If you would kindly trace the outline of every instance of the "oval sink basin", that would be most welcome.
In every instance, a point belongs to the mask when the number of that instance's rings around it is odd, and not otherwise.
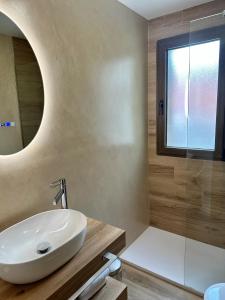
[[[81,213],[77,211],[68,209],[59,209],[41,213],[24,220],[3,231],[0,235],[0,278],[11,283],[18,284],[24,284],[37,281],[47,276],[56,270],[68,261],[79,251],[83,244],[85,239],[87,226],[87,218]]]

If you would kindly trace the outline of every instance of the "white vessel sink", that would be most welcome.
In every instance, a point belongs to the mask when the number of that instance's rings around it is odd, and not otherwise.
[[[68,209],[59,209],[41,213],[33,216],[7,229],[0,234],[0,278],[11,283],[18,284],[24,284],[37,281],[49,275],[69,260],[79,251],[83,244],[86,236],[87,220],[83,214],[77,211]]]

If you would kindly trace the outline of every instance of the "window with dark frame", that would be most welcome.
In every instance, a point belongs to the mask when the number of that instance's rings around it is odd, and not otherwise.
[[[219,26],[210,28],[165,39],[158,41],[157,46],[157,154],[171,156],[186,157],[188,152],[190,157],[198,159],[225,160],[225,142],[224,144],[225,132],[224,128],[225,108],[225,26]]]

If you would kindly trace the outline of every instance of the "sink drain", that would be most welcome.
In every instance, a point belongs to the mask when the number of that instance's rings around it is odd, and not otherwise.
[[[44,242],[40,243],[37,247],[37,253],[40,254],[45,254],[49,252],[51,248],[51,246],[49,242]]]

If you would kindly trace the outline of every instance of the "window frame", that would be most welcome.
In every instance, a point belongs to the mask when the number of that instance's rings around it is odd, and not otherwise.
[[[225,49],[225,27],[224,25],[193,32],[191,34],[191,44],[190,41],[190,33],[186,33],[181,35],[175,36],[157,41],[157,101],[156,105],[157,135],[157,154],[160,155],[180,157],[188,157],[196,159],[217,160],[225,160],[225,132],[224,128],[225,124]],[[215,151],[184,148],[174,148],[166,146],[167,120],[167,80],[168,72],[167,74],[168,60],[168,50],[209,42],[220,39],[219,75],[218,79],[217,114],[216,120],[215,143]]]

